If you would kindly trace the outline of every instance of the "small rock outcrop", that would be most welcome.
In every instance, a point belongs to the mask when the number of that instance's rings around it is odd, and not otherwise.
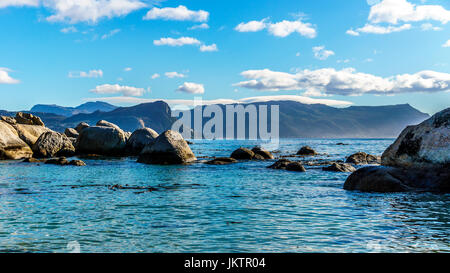
[[[111,156],[123,156],[125,153],[126,142],[127,140],[125,134],[122,130],[111,127],[97,126],[93,126],[82,129],[79,135],[76,142],[76,148],[78,153],[89,154],[95,154]]]
[[[345,163],[348,163],[358,165],[376,164],[380,164],[380,158],[376,156],[368,154],[364,152],[359,152],[351,155],[347,158]]]
[[[221,157],[205,162],[205,164],[212,165],[226,165],[239,162],[235,159],[230,157]]]
[[[64,132],[65,135],[70,138],[77,138],[79,135],[78,131],[77,131],[73,128],[66,128]]]
[[[158,136],[153,144],[150,144],[145,147],[139,155],[138,162],[148,164],[159,164],[163,165],[180,164],[188,163],[197,160],[187,143],[183,138],[181,134],[175,131],[168,130]]]
[[[90,127],[89,124],[88,124],[84,122],[80,122],[75,128],[75,130],[79,133],[77,134],[81,133],[82,130],[86,128]]]
[[[11,159],[16,160],[14,159],[30,158],[33,153],[30,147],[21,139],[16,131],[13,126],[6,122],[0,120],[0,160],[7,159]]]
[[[235,159],[238,160],[251,160],[255,157],[255,153],[252,151],[246,148],[241,148],[243,147],[239,148],[234,151],[233,152],[230,157]]]
[[[280,169],[289,171],[306,172],[306,170],[302,164],[300,162],[292,161],[285,159],[280,159],[272,165],[267,168],[276,169]]]
[[[382,166],[363,167],[350,175],[345,182],[344,189],[349,190],[355,190],[371,192],[391,192],[414,191],[426,191],[446,193],[450,193],[450,108],[447,108],[420,124],[415,126],[410,126],[405,129],[396,140],[382,155]]]
[[[305,146],[301,148],[297,153],[297,155],[304,156],[313,156],[318,154],[315,150],[308,146]]]
[[[259,155],[264,159],[274,159],[274,156],[269,151],[265,150],[260,147],[254,147],[252,150],[252,151],[255,155]]]
[[[334,163],[329,166],[321,168],[325,171],[336,172],[353,172],[357,170],[351,165],[347,163]]]
[[[75,148],[72,144],[71,140],[65,135],[55,132],[51,131],[42,134],[35,143],[32,147],[34,157],[41,158],[60,156],[72,156],[75,152]]]
[[[28,113],[18,112],[15,117],[15,119],[16,123],[21,124],[30,125],[45,126],[41,119],[38,117]]]
[[[157,132],[152,129],[148,128],[144,128],[134,131],[130,136],[127,141],[127,149],[131,155],[137,155],[143,150],[146,145],[150,145],[154,143],[154,142],[158,136]]]

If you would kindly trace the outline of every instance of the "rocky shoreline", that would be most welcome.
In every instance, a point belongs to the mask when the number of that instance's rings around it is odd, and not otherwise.
[[[208,158],[210,160],[198,160],[188,145],[194,144],[187,141],[177,132],[168,130],[160,134],[150,128],[138,129],[132,133],[122,130],[119,126],[104,120],[98,121],[94,127],[81,121],[75,128],[66,128],[63,134],[48,129],[40,118],[26,113],[17,113],[15,117],[0,116],[0,160],[23,160],[23,162],[52,164],[64,166],[86,166],[82,160],[69,160],[65,157],[93,158],[110,157],[137,157],[138,163],[164,165],[202,163],[210,165],[226,165],[250,160],[273,161],[267,168],[298,172],[307,172],[306,167],[316,167],[323,171],[352,173],[345,182],[344,189],[371,192],[427,191],[442,192],[450,192],[449,156],[450,157],[449,133],[450,107],[418,125],[407,127],[393,144],[380,156],[360,152],[350,155],[344,160],[331,161],[314,158],[322,154],[307,146],[301,147],[295,155],[279,155],[277,151],[271,152],[258,147],[248,148],[242,147],[233,151],[229,157]],[[345,145],[343,142],[335,145]]]

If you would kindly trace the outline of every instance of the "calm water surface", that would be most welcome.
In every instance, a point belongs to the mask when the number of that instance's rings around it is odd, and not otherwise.
[[[0,163],[0,252],[68,252],[67,243],[74,241],[79,243],[81,252],[345,252],[411,252],[450,251],[450,196],[426,193],[374,194],[343,191],[343,184],[348,174],[323,172],[317,167],[307,167],[307,173],[298,173],[265,168],[272,162],[245,162],[224,166],[197,164],[186,166],[155,166],[139,164],[132,159],[85,160],[87,167],[41,165],[9,161]],[[379,155],[392,143],[393,139],[361,139],[317,140],[285,139],[278,145],[254,141],[196,141],[192,148],[196,156],[229,156],[233,150],[241,146],[250,147],[258,144],[270,150],[280,150],[282,155],[295,153],[302,145],[309,145],[324,155],[318,157],[331,160],[342,159],[355,152],[362,151]],[[110,189],[115,184],[133,186],[153,187],[158,190],[148,192],[136,189]],[[337,146],[338,141],[351,144],[347,146]]]

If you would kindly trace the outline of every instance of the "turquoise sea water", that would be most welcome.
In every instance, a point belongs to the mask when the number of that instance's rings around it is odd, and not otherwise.
[[[8,161],[0,162],[0,252],[68,252],[68,242],[79,244],[81,252],[413,252],[450,251],[450,195],[423,193],[375,194],[343,191],[343,184],[348,174],[324,172],[318,167],[307,167],[306,173],[266,169],[274,161],[255,161],[223,166],[213,166],[199,163],[185,166],[155,166],[136,163],[134,158],[85,160],[87,167],[59,166]],[[282,155],[295,153],[302,145],[309,145],[324,155],[318,157],[331,160],[342,159],[355,152],[362,151],[379,155],[392,143],[393,139],[348,139],[324,140],[284,139],[278,145],[254,141],[196,141],[191,147],[197,156],[229,156],[233,150],[241,146],[252,147],[258,144],[269,150],[280,150]],[[153,192],[142,189],[115,189],[110,187],[117,184],[132,187],[154,187]],[[338,141],[352,145],[337,146]]]

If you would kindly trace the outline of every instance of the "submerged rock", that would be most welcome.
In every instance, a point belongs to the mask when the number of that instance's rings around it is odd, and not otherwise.
[[[284,170],[302,172],[306,172],[306,170],[300,162],[292,161],[285,159],[281,159],[279,160],[267,168],[276,169],[280,169]]]
[[[263,159],[274,159],[274,157],[269,151],[265,150],[260,147],[255,147],[252,149],[252,153],[253,151],[255,155],[259,155],[262,156]]]
[[[83,129],[77,139],[77,152],[87,154],[94,154],[114,156],[123,156],[125,153],[126,142],[127,140],[125,134],[122,130],[118,130],[112,127],[96,126],[91,126]]]
[[[146,145],[150,145],[153,144],[158,136],[157,132],[152,129],[148,128],[142,128],[144,129],[139,129],[133,132],[127,141],[127,149],[131,155],[137,155],[143,150]]]
[[[346,163],[334,163],[327,167],[323,167],[322,170],[326,171],[337,172],[353,172],[357,170],[351,165]]]
[[[317,152],[315,150],[308,146],[305,146],[301,148],[297,153],[297,155],[306,156],[310,156],[317,155]]]
[[[239,148],[234,151],[233,152],[230,157],[239,160],[250,160],[254,158],[255,154],[254,152],[246,148],[241,148],[243,147]]]
[[[28,113],[18,112],[16,115],[15,119],[16,123],[21,124],[30,125],[45,126],[41,119],[38,117]]]
[[[71,160],[69,163],[69,165],[76,166],[86,166],[86,163],[84,161],[80,160]]]
[[[171,164],[182,164],[191,162],[196,160],[195,156],[186,142],[183,138],[180,133],[176,132],[177,131],[168,130],[159,135],[156,139],[154,143],[146,146],[142,151],[138,158],[138,162],[142,163],[151,164],[160,164],[164,165]]]
[[[67,137],[72,138],[77,138],[79,135],[78,131],[72,128],[66,128],[64,133]]]
[[[388,147],[383,154],[381,159],[383,165],[401,167],[427,167],[437,165],[444,165],[450,163],[450,108],[448,108],[431,117],[431,118],[415,126],[407,126],[393,144]]]
[[[364,152],[360,152],[353,154],[346,159],[346,163],[354,164],[359,165],[376,164],[380,164],[380,158],[376,156],[368,154]]]
[[[33,153],[31,149],[19,136],[16,130],[8,123],[0,120],[0,160],[7,159],[11,159],[16,160],[14,159],[30,158]]]
[[[60,165],[62,166],[70,164],[69,163],[69,161],[64,157],[58,157],[60,158],[55,158],[49,159],[45,161],[45,164]]]
[[[235,159],[230,157],[218,157],[220,158],[216,158],[210,161],[205,162],[205,164],[212,165],[226,165],[239,162]]]
[[[32,147],[33,152],[35,157],[45,157],[66,156],[70,156],[75,154],[75,148],[72,144],[71,140],[65,135],[55,132],[51,131],[42,134],[35,143]]]

